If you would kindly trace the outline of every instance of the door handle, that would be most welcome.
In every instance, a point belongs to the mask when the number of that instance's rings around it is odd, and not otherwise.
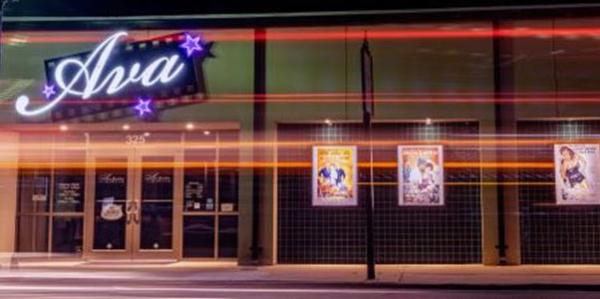
[[[128,215],[131,211],[133,207],[132,206],[132,202],[131,200],[127,200],[126,203],[126,212]]]
[[[132,217],[135,224],[139,224],[140,222],[140,213],[139,204],[139,200],[134,200],[133,202]]]
[[[129,201],[126,201],[126,224],[130,224],[132,220],[132,216],[131,212],[132,208],[132,204],[131,200],[127,200]]]

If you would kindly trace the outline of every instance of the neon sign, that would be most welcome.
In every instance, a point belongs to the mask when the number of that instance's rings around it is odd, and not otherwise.
[[[22,95],[17,98],[15,105],[16,111],[23,116],[34,116],[49,112],[66,99],[80,100],[101,99],[122,99],[126,98],[137,99],[137,104],[132,108],[141,117],[147,114],[151,114],[149,98],[165,98],[197,93],[199,88],[194,61],[199,56],[208,55],[209,44],[202,43],[199,36],[195,37],[187,33],[168,36],[160,39],[131,43],[122,42],[129,36],[127,32],[121,31],[113,34],[100,43],[92,51],[54,59],[46,60],[46,73],[47,81],[42,92],[47,101],[38,106],[33,104],[28,95]]]
[[[140,117],[142,117],[146,114],[151,114],[152,112],[151,106],[152,100],[150,99],[145,100],[142,98],[138,98],[138,104],[133,108],[138,112]]]

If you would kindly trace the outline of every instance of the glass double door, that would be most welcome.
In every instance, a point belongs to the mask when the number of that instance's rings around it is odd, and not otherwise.
[[[175,150],[163,151],[150,148],[128,148],[114,150],[93,150],[88,153],[87,193],[85,225],[86,236],[92,236],[85,239],[84,257],[88,259],[179,259],[181,255],[181,220],[181,211],[182,185],[182,167],[175,167],[182,162],[182,155]]]

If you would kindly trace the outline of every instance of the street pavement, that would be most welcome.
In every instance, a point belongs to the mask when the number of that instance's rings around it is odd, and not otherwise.
[[[600,266],[539,266],[489,267],[478,265],[378,265],[378,280],[365,282],[363,265],[286,265],[255,267],[250,266],[240,267],[233,263],[180,262],[176,263],[130,263],[126,262],[110,263],[73,262],[23,263],[9,267],[0,268],[0,298],[40,298],[44,299],[93,298],[197,298],[201,299],[272,298],[284,299],[303,298],[317,299],[326,298],[342,298],[346,299],[363,298],[510,298],[575,298],[579,299],[600,298]]]
[[[42,299],[97,298],[159,298],[236,299],[270,298],[301,299],[305,298],[310,299],[342,298],[347,299],[372,298],[385,298],[428,299],[439,298],[456,299],[460,298],[509,299],[532,298],[570,298],[577,299],[600,298],[600,293],[589,291],[573,290],[513,289],[464,290],[458,289],[416,289],[343,286],[326,286],[318,284],[250,284],[241,282],[196,284],[198,283],[169,281],[163,283],[157,282],[150,284],[144,282],[123,280],[107,281],[95,281],[89,279],[83,282],[64,280],[60,281],[54,280],[47,282],[36,280],[0,281],[0,298],[38,298]]]

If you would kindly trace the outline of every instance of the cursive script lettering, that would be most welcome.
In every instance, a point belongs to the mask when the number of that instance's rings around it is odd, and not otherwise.
[[[145,175],[145,181],[149,183],[155,183],[153,184],[160,183],[171,183],[171,177],[167,176],[161,176],[158,172],[154,172],[156,173],[153,173]]]
[[[107,174],[103,174],[99,177],[99,181],[100,183],[109,184],[125,184],[125,177],[121,176],[116,176],[112,173],[105,173]]]
[[[127,32],[117,32],[98,45],[87,57],[84,61],[74,58],[64,59],[58,64],[54,72],[54,79],[59,90],[55,98],[51,99],[47,104],[37,108],[29,109],[30,99],[26,94],[18,97],[15,106],[18,113],[25,116],[39,115],[48,111],[68,96],[75,96],[85,100],[97,94],[101,93],[112,95],[133,84],[149,87],[159,83],[164,84],[168,83],[178,76],[185,67],[185,63],[180,60],[180,56],[176,54],[169,56],[162,56],[154,59],[144,67],[139,63],[133,63],[128,69],[120,64],[107,71],[107,66],[119,40],[127,36]],[[67,77],[66,70],[69,70],[71,75]]]

